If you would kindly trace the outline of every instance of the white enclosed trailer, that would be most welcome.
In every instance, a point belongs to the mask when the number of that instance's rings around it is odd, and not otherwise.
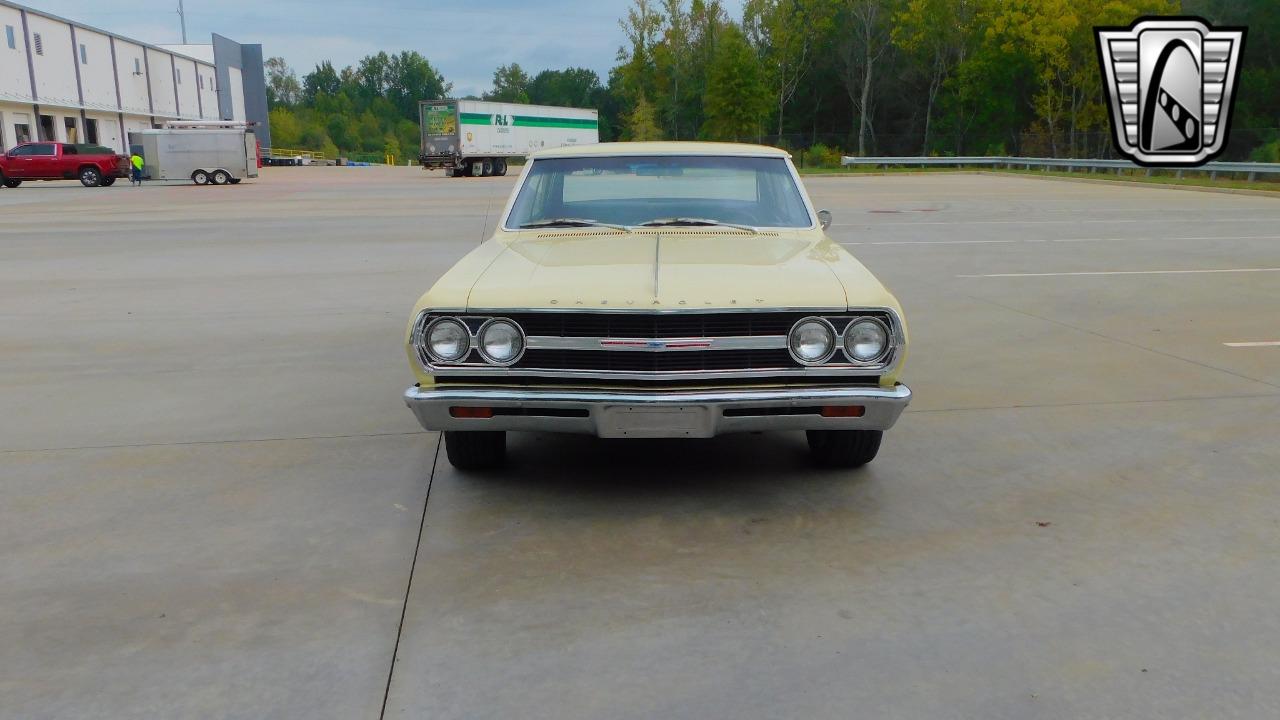
[[[235,184],[246,178],[256,178],[259,174],[257,136],[243,123],[171,123],[164,128],[135,131],[129,134],[131,150],[144,158],[143,176],[153,180],[190,180],[199,185],[212,184],[216,185]]]
[[[590,109],[451,99],[420,102],[421,140],[420,163],[425,169],[442,168],[454,176],[506,175],[508,159],[523,157],[536,150],[572,145],[594,144],[599,142],[598,110]]]

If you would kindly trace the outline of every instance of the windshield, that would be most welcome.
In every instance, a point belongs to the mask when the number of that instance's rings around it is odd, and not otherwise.
[[[596,224],[631,226],[644,225],[744,225],[754,227],[810,227],[813,223],[785,158],[714,156],[639,156],[540,159],[533,162],[505,224],[507,229],[535,226]]]

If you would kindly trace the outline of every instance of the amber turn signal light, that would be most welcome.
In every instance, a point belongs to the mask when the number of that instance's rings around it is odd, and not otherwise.
[[[861,417],[865,414],[865,407],[858,405],[851,405],[849,406],[823,406],[821,412],[822,417],[838,418]]]

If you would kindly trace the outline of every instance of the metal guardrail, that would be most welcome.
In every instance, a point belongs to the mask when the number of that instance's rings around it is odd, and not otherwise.
[[[1150,176],[1153,169],[1139,166],[1127,160],[1109,159],[1075,159],[981,156],[957,157],[928,157],[922,156],[900,157],[858,157],[844,156],[841,164],[845,166],[980,166],[1013,168],[1020,167],[1029,170],[1033,168],[1065,168],[1069,171],[1079,169],[1094,172],[1098,170],[1141,170]],[[1255,180],[1258,174],[1280,174],[1280,163],[1230,162],[1211,162],[1196,168],[1176,169],[1176,177],[1182,177],[1185,170],[1210,173],[1211,179],[1216,179],[1218,173],[1245,173],[1250,181]]]

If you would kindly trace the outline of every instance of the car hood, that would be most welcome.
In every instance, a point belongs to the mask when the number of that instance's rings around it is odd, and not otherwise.
[[[851,262],[878,288],[879,284],[851,256],[820,233],[802,231],[778,232],[682,230],[656,231],[595,230],[513,234],[497,240],[506,246],[480,274],[470,291],[467,305],[473,309],[514,308],[556,308],[671,309],[717,307],[820,308],[846,308],[847,292],[833,265]]]

